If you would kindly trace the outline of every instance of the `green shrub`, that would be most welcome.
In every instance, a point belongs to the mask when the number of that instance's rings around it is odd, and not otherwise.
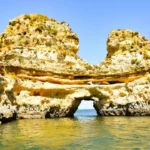
[[[25,21],[27,19],[31,19],[30,16],[31,15],[25,14],[24,17]]]
[[[17,22],[15,20],[10,22],[9,21],[9,25],[15,26]]]

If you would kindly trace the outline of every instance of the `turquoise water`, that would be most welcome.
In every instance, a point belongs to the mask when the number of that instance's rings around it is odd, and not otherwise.
[[[0,126],[0,150],[61,150],[150,150],[150,117],[97,117],[95,110],[78,110],[74,118],[47,119],[19,120],[4,124]]]

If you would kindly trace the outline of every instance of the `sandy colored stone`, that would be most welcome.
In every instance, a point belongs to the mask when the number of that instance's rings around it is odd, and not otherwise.
[[[42,118],[65,117],[72,117],[83,99],[89,100],[93,100],[95,109],[97,110],[98,115],[106,116],[145,115],[150,115],[150,96],[149,98],[150,76],[149,74],[150,70],[150,42],[143,36],[136,32],[128,30],[114,30],[110,32],[107,42],[107,49],[108,53],[105,59],[100,64],[94,65],[90,65],[78,56],[77,54],[79,47],[79,40],[77,36],[65,22],[60,22],[39,14],[33,14],[29,15],[25,14],[10,21],[9,24],[0,36],[0,75],[0,121],[3,122],[4,118],[9,118],[13,119],[20,118]]]

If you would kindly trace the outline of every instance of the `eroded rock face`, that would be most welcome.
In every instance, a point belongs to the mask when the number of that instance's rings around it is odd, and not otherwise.
[[[77,36],[69,27],[65,22],[59,22],[55,20],[39,14],[33,14],[31,15],[23,15],[10,21],[9,24],[5,30],[0,36],[0,72],[1,76],[0,81],[0,121],[19,118],[43,118],[60,117],[73,116],[82,99],[89,99],[94,101],[94,106],[98,114],[103,116],[110,115],[150,115],[149,81],[150,77],[149,73],[150,55],[150,42],[145,37],[140,35],[139,33],[128,30],[114,30],[108,35],[107,46],[108,53],[106,58],[98,65],[91,66],[77,55],[79,45],[79,41]]]
[[[77,35],[73,32],[71,30],[68,25],[64,22],[59,22],[55,20],[39,14],[34,14],[30,15],[23,15],[10,21],[9,24],[5,30],[1,35],[0,40],[1,45],[0,52],[1,59],[5,65],[10,67],[12,69],[9,71],[19,74],[24,74],[28,78],[33,75],[33,71],[30,69],[34,70],[34,76],[50,76],[69,79],[68,78],[69,75],[80,75],[79,71],[81,73],[85,72],[90,65],[76,55],[79,45],[79,41]],[[43,80],[45,79],[40,79]]]
[[[109,98],[105,99],[101,98],[98,102],[94,102],[94,106],[98,114],[103,116],[112,115],[150,115],[150,108],[149,103],[150,105],[149,90],[149,72],[150,68],[149,67],[150,61],[149,57],[150,51],[150,43],[145,37],[140,35],[138,32],[134,32],[129,30],[114,30],[109,34],[107,42],[107,48],[108,52],[107,56],[103,62],[99,65],[100,69],[100,74],[106,75],[107,81],[115,85],[108,85],[107,88],[112,95],[109,94]],[[118,82],[123,83],[117,85]]]
[[[150,115],[150,94],[149,90],[150,86],[149,87],[150,81],[150,77],[148,74],[147,76],[129,83],[116,84],[109,86],[105,86],[101,91],[101,93],[103,93],[104,98],[100,98],[98,102],[94,102],[94,106],[97,111],[98,114],[104,116],[137,116],[144,115],[142,116],[149,115]]]
[[[108,77],[107,81],[112,80],[119,82],[117,81],[123,82],[128,81],[132,81],[143,76],[144,75],[150,70],[149,66],[150,60],[150,43],[145,37],[140,35],[139,33],[128,30],[114,30],[109,34],[107,42],[107,48],[108,52],[107,57],[103,60],[99,66],[101,68],[96,72],[103,77],[107,78]]]
[[[30,15],[23,15],[10,21],[9,24],[5,30],[0,36],[0,61],[1,67],[0,71],[2,76],[11,80],[11,84],[6,80],[7,84],[10,86],[8,91],[13,92],[15,99],[15,104],[11,104],[17,107],[17,114],[18,118],[34,118],[57,117],[72,116],[80,103],[80,101],[76,100],[68,95],[73,93],[76,90],[72,90],[63,88],[59,89],[59,85],[63,84],[84,84],[85,81],[80,80],[80,74],[84,74],[87,70],[88,75],[88,68],[91,69],[93,68],[85,61],[80,58],[76,55],[79,45],[79,41],[77,36],[69,27],[65,22],[59,22],[55,20],[39,14],[34,14]],[[13,101],[11,100],[7,100],[6,106]],[[73,78],[77,78],[77,80],[72,80]]]
[[[14,94],[11,87],[12,82],[9,78],[5,77],[7,78],[3,78],[1,75],[0,78],[0,125],[2,121],[3,122],[9,122],[7,121],[15,120],[17,117],[17,111],[15,103],[16,101]]]

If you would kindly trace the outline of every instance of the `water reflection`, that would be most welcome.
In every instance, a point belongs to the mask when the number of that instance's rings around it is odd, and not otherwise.
[[[150,141],[149,143],[150,135],[150,130],[149,126],[150,122],[149,117],[98,117],[94,116],[88,117],[84,116],[77,116],[74,118],[48,119],[48,120],[43,119],[39,120],[40,119],[30,120],[19,120],[0,126],[0,149],[7,150],[12,149],[16,150],[17,149],[21,150],[28,149],[32,150],[45,149],[105,149],[112,149],[110,150],[117,149],[150,149]]]

